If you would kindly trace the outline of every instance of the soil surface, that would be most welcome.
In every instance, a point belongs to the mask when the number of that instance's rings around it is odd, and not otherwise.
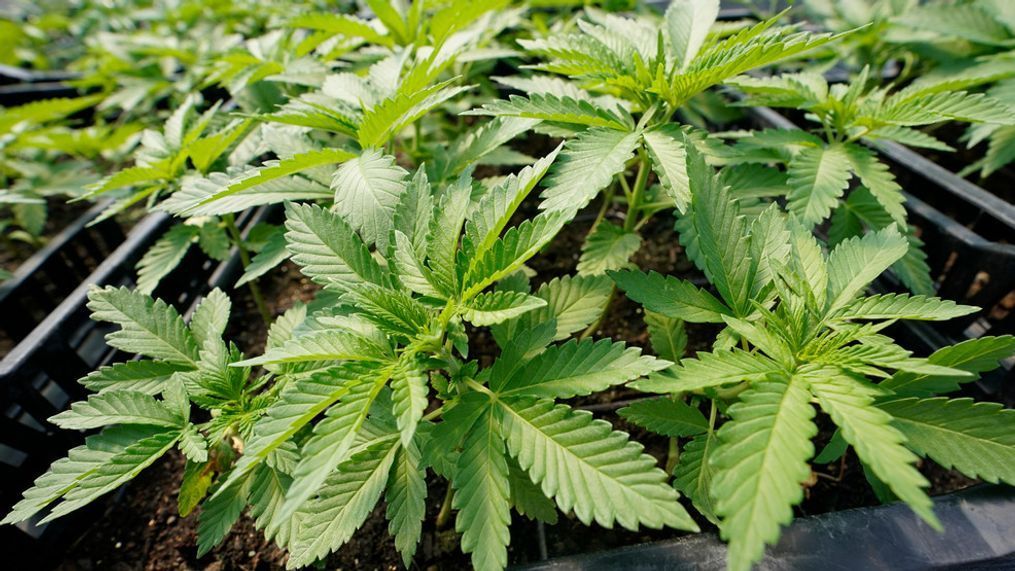
[[[283,568],[286,556],[279,548],[265,541],[245,515],[222,544],[199,559],[196,548],[197,512],[180,519],[175,504],[185,461],[175,451],[126,486],[85,536],[75,543],[57,569],[69,571],[114,570],[263,570]],[[544,526],[542,540],[537,523],[514,514],[509,559],[514,564],[540,560],[542,551],[552,557],[673,538],[683,533],[675,530],[610,530],[586,526],[562,513],[557,524]],[[827,466],[817,466],[796,514],[802,516],[878,504],[853,453]],[[323,568],[381,570],[403,568],[388,532],[382,502],[348,544],[327,558]],[[413,567],[427,570],[469,568],[469,559],[458,548],[459,536],[451,529],[435,529],[435,520],[448,485],[432,475],[428,481],[427,519]],[[646,241],[634,260],[639,266],[703,283],[703,276],[684,255],[668,214],[660,214],[642,230]],[[618,388],[586,398],[576,399],[570,404],[588,409],[628,433],[662,464],[666,461],[668,440],[620,420],[615,411],[623,401],[645,396],[628,389]],[[530,264],[543,281],[574,272],[580,246],[595,214],[586,211]],[[297,300],[308,301],[319,287],[300,274],[294,264],[288,263],[260,281],[271,313],[277,316]],[[266,331],[247,288],[233,292],[234,310],[227,333],[250,355],[262,350]],[[596,334],[624,341],[648,349],[648,338],[640,308],[619,294]],[[927,462],[919,467],[932,483],[931,494],[941,494],[967,487],[975,482]],[[689,326],[689,352],[708,349],[716,332],[715,326]],[[491,338],[478,329],[472,353],[487,362],[497,351]],[[832,434],[828,419],[820,416],[816,420],[823,429],[816,441],[818,451]],[[699,523],[706,532],[715,528],[699,517]],[[610,212],[609,218],[621,222],[621,213]]]

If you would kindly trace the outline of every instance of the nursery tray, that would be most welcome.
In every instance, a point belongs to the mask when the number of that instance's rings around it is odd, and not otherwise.
[[[100,203],[87,211],[49,240],[46,245],[21,264],[10,279],[0,283],[0,330],[16,344],[30,332],[72,292],[75,287],[89,276],[125,239],[124,231],[116,220],[109,218],[92,226],[88,225],[108,207],[108,203]]]
[[[760,570],[828,571],[832,569],[887,569],[905,571],[1013,569],[1015,561],[1015,490],[1005,486],[979,486],[935,498],[935,513],[945,528],[943,534],[933,530],[915,515],[907,505],[899,503],[869,508],[858,508],[798,519],[784,530],[779,541],[754,568]],[[634,571],[674,570],[717,571],[726,569],[726,547],[714,533],[687,536],[678,539],[573,556],[556,558],[515,568],[527,571],[605,571],[619,569]]]
[[[911,223],[918,228],[938,296],[983,308],[979,312],[944,322],[903,322],[904,338],[919,342],[919,349],[926,353],[947,345],[986,335],[999,335],[1015,333],[1015,244],[1015,206],[930,161],[909,149],[894,143],[878,142],[875,146],[892,167],[903,188]],[[1005,391],[1003,401],[1008,402],[1015,396],[1015,364],[1007,361],[999,369],[987,374],[981,384],[990,393]],[[794,122],[770,108],[749,108],[747,113],[763,126],[785,129],[798,128]],[[883,291],[904,291],[896,278],[889,272],[874,284]]]
[[[86,293],[95,285],[134,286],[136,262],[172,223],[172,217],[159,211],[148,216],[135,226],[126,240],[83,280],[76,280],[77,287],[0,362],[0,476],[0,504],[10,506],[53,461],[65,455],[70,448],[82,443],[85,433],[61,430],[45,420],[68,407],[70,403],[86,396],[87,391],[76,381],[100,366],[129,357],[107,346],[103,337],[114,329],[112,325],[90,321]],[[172,304],[183,313],[190,312],[198,300],[214,287],[230,288],[243,269],[235,249],[225,262],[214,262],[193,248],[177,269],[161,282],[154,295]],[[80,535],[99,503],[43,526],[34,525],[37,519],[14,526],[0,526],[0,546],[10,553],[34,553],[40,564],[63,553],[61,547]],[[257,223],[267,220],[278,207],[265,206],[239,215],[237,222],[245,233]]]

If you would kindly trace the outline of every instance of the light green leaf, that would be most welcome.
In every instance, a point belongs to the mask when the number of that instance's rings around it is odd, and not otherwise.
[[[628,267],[630,258],[637,252],[641,245],[641,238],[636,232],[629,232],[618,226],[607,221],[601,221],[593,232],[589,234],[583,246],[577,269],[580,275],[600,275],[612,270],[617,270]]]
[[[157,241],[151,246],[138,263],[137,291],[144,294],[151,294],[162,279],[178,266],[198,236],[200,231],[199,227],[185,224],[177,224],[170,229]]]
[[[721,517],[720,536],[729,541],[728,568],[734,570],[747,570],[763,555],[765,544],[773,544],[779,537],[780,527],[789,523],[793,516],[792,507],[803,499],[802,483],[811,475],[808,460],[815,454],[811,440],[818,432],[812,420],[815,414],[805,382],[797,377],[774,382],[759,382],[740,395],[740,400],[728,409],[731,420],[719,432],[720,444],[711,463],[715,470],[711,490],[716,512]]]
[[[555,499],[561,511],[574,513],[581,522],[587,525],[594,521],[608,529],[616,522],[626,529],[635,530],[640,525],[652,528],[669,527],[697,531],[697,526],[677,500],[679,494],[666,483],[667,475],[655,466],[655,459],[643,453],[642,445],[629,441],[626,434],[614,431],[607,422],[595,419],[587,411],[576,411],[548,400],[522,399],[497,402],[497,413],[511,453],[533,481],[541,486],[544,494]]]
[[[852,378],[826,369],[810,376],[811,388],[821,407],[832,419],[839,428],[843,437],[851,444],[862,462],[901,499],[907,503],[923,520],[936,529],[942,529],[932,510],[933,503],[924,490],[929,484],[915,467],[917,457],[904,446],[905,436],[892,426],[892,416],[873,405],[876,391]]]
[[[708,430],[708,422],[698,409],[692,407],[681,401],[665,397],[660,397],[638,401],[618,410],[618,415],[631,423],[658,434],[671,437],[686,437],[698,435]]]
[[[300,205],[291,203],[286,205],[287,248],[291,252],[293,261],[302,266],[304,273],[322,285],[343,292],[358,283],[366,282],[390,288],[390,278],[386,270],[373,258],[362,239],[358,236],[345,220],[336,214],[314,205]]]
[[[198,345],[175,308],[160,300],[155,300],[148,296],[124,287],[116,288],[108,285],[105,289],[94,288],[90,290],[88,307],[92,312],[92,320],[110,322],[120,326],[121,330],[108,334],[105,339],[110,346],[127,352],[135,353],[176,364],[196,367],[198,359]]]
[[[148,394],[133,391],[119,390],[90,396],[86,401],[80,401],[72,404],[70,409],[51,417],[49,421],[65,429],[90,429],[115,424],[133,424],[159,426],[170,428],[183,428],[184,420],[178,414]]]
[[[789,210],[797,215],[805,225],[812,227],[827,218],[838,203],[849,183],[851,176],[850,156],[846,149],[838,144],[827,147],[810,147],[802,149],[790,162],[787,168],[789,192],[787,197]]]
[[[463,317],[472,324],[478,326],[490,326],[517,317],[525,313],[547,306],[545,299],[520,292],[496,291],[481,294],[466,302]]]
[[[406,189],[405,179],[408,173],[396,164],[394,157],[382,154],[379,150],[367,149],[361,155],[342,164],[334,174],[332,187],[335,191],[335,203],[333,210],[357,230],[368,245],[376,243],[379,251],[386,251],[389,234],[392,226],[393,213],[401,195]]]
[[[613,177],[624,172],[626,163],[632,158],[640,139],[640,134],[603,128],[590,128],[565,143],[561,158],[554,168],[552,176],[546,183],[547,187],[540,196],[545,200],[539,205],[542,210],[576,212],[587,205],[599,192],[613,181]]]

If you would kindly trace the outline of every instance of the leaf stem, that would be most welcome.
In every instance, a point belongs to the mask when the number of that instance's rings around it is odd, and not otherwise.
[[[439,511],[436,518],[436,526],[437,530],[443,530],[448,526],[451,514],[454,489],[450,482],[448,482],[448,487]]]
[[[230,213],[223,216],[224,223],[229,234],[238,250],[243,268],[246,269],[250,264],[250,255],[247,249],[241,234],[235,223],[235,219],[234,214]],[[271,315],[267,308],[263,296],[256,279],[246,282],[249,288],[253,299],[265,325],[270,327],[271,321]]]
[[[648,166],[648,159],[643,148],[639,148],[639,166],[634,185],[631,191],[624,227],[624,231],[633,231],[638,221],[637,213],[640,208],[648,178],[649,169]]]

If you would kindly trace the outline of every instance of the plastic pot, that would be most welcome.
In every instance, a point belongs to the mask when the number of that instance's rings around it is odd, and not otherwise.
[[[92,226],[88,226],[109,204],[102,203],[94,206],[53,237],[40,249],[18,267],[13,277],[0,284],[0,329],[15,342],[19,341],[30,332],[71,293],[76,286],[87,278],[125,239],[123,229],[112,217]]]

